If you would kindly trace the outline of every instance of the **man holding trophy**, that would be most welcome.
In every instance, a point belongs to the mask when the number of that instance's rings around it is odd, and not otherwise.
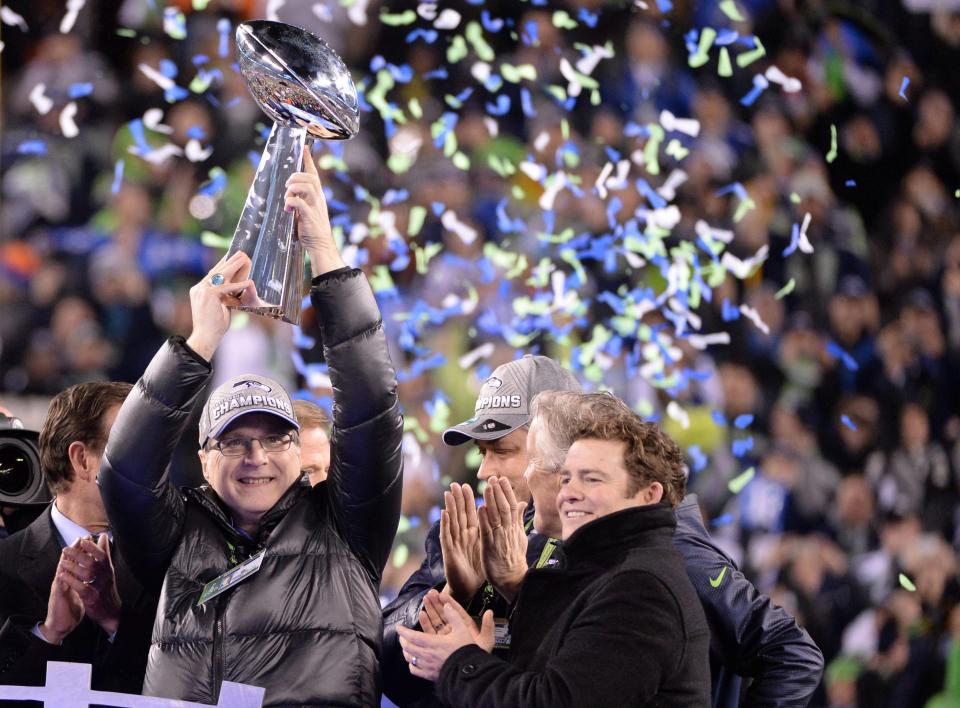
[[[265,705],[378,705],[381,627],[378,587],[399,520],[402,479],[402,425],[393,370],[375,298],[361,271],[345,267],[333,239],[318,173],[308,150],[301,149],[303,168],[260,195],[255,181],[247,203],[260,211],[257,224],[280,220],[280,211],[296,218],[296,249],[284,247],[283,236],[268,228],[253,237],[238,227],[233,249],[190,292],[194,328],[188,339],[172,338],[161,348],[120,410],[106,446],[99,485],[118,545],[134,571],[146,585],[163,585],[151,643],[144,694],[216,704],[223,679],[266,688]],[[166,466],[211,373],[210,361],[230,323],[231,308],[263,308],[270,285],[257,282],[258,259],[269,257],[284,262],[288,282],[298,280],[302,261],[284,261],[300,248],[309,255],[313,278],[309,295],[317,314],[334,394],[331,464],[327,480],[312,488],[301,476],[298,424],[288,394],[276,382],[255,374],[235,378],[218,387],[207,400],[200,423],[200,456],[207,485],[178,491],[170,484]],[[278,28],[265,27],[267,63],[293,65],[268,35]],[[282,300],[267,314],[288,319],[299,316]],[[299,157],[286,155],[284,161],[300,165]],[[263,157],[280,163],[279,152]],[[279,244],[271,255],[264,243]]]

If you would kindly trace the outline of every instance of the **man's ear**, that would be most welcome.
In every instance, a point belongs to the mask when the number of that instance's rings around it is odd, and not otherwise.
[[[207,470],[207,451],[202,448],[198,450],[198,456],[201,462],[202,472],[205,480],[209,481]]]
[[[94,457],[86,444],[80,441],[73,441],[68,447],[67,452],[74,478],[85,481],[92,481],[91,476],[97,472],[90,467],[94,461]]]
[[[639,492],[644,505],[656,504],[663,500],[664,492],[663,485],[659,482],[654,482]]]

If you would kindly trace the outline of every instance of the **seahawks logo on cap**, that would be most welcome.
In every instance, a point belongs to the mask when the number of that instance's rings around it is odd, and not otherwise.
[[[248,389],[251,388],[258,388],[267,393],[273,392],[271,387],[256,380],[249,379],[240,381],[233,385],[233,389],[242,388]]]
[[[478,433],[484,433],[497,432],[510,429],[510,426],[492,419],[488,419],[473,428],[471,432]]]
[[[502,380],[496,377],[491,376],[484,382],[483,386],[495,389],[499,389],[502,385]]]

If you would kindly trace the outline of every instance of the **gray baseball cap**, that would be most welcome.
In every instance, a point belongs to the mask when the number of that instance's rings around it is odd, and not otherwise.
[[[521,358],[499,366],[483,384],[476,402],[474,416],[463,422],[446,430],[443,434],[443,440],[447,445],[456,446],[472,440],[495,440],[530,422],[530,402],[539,392],[552,390],[580,392],[581,388],[573,374],[559,365],[556,361],[544,356],[526,355]]]
[[[299,430],[300,426],[296,418],[290,396],[280,384],[269,378],[256,375],[241,375],[221,384],[209,397],[203,409],[199,426],[199,440],[202,447],[209,438],[216,438],[225,430],[227,426],[241,416],[251,413],[265,413],[274,415],[288,423],[292,428]]]

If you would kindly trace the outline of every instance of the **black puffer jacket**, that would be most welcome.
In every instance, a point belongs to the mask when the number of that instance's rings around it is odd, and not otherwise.
[[[120,410],[107,445],[100,477],[101,491],[122,552],[146,584],[163,582],[144,688],[146,694],[215,704],[222,679],[266,688],[265,705],[379,705],[379,663],[382,628],[377,588],[398,524],[402,483],[401,418],[396,395],[396,382],[375,300],[361,272],[344,269],[314,279],[311,295],[321,326],[335,399],[331,465],[328,480],[312,489],[295,483],[263,518],[257,537],[249,542],[233,529],[218,497],[209,488],[179,492],[170,485],[165,469],[197,398],[210,376],[210,367],[179,340],[173,339],[162,348]],[[231,559],[267,549],[260,571],[204,605],[196,605],[204,584],[230,569]]]

